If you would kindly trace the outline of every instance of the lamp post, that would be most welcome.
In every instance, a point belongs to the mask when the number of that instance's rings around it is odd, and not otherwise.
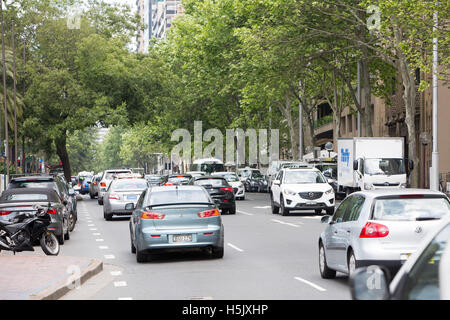
[[[432,117],[433,124],[433,133],[432,137],[433,141],[432,162],[431,177],[430,189],[437,191],[439,191],[439,187],[440,183],[439,178],[439,163],[438,140],[438,75],[438,39],[436,36],[433,40],[433,105],[432,103],[433,111],[432,110],[433,118]],[[437,9],[434,13],[434,21],[433,32],[436,32],[438,27],[438,14]]]
[[[7,102],[7,98],[6,75],[6,69],[5,46],[4,28],[3,9],[3,0],[0,0],[0,12],[2,40],[2,48],[3,82],[3,94],[4,114],[5,136],[5,157],[6,177],[5,186],[9,181],[9,146],[8,125]]]

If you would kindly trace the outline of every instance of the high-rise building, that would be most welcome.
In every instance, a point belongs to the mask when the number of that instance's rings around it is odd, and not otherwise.
[[[155,38],[161,39],[165,39],[167,30],[170,28],[173,19],[179,14],[183,12],[183,9],[181,4],[181,0],[157,0],[153,7],[151,11],[152,15],[151,20],[153,21],[151,31],[151,36]]]
[[[140,30],[137,39],[137,52],[142,53],[147,53],[151,37],[152,23],[152,7],[156,5],[157,0],[136,0],[137,11],[140,17],[141,26],[144,28]]]

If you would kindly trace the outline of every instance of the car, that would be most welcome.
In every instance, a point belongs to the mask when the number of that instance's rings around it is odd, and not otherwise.
[[[335,197],[333,189],[319,169],[308,167],[304,168],[285,168],[280,170],[276,178],[273,182],[270,192],[272,213],[277,215],[280,211],[282,215],[287,215],[290,211],[297,210],[314,210],[316,214],[320,214],[324,209],[328,215],[334,213],[335,201]]]
[[[355,300],[450,300],[450,217],[443,218],[438,226],[431,232],[427,236],[418,249],[404,264],[392,280],[389,271],[385,268],[378,266],[371,266],[358,268],[351,279],[350,286],[352,298]]]
[[[15,177],[11,179],[9,185],[8,183],[7,189],[26,188],[51,188],[57,191],[61,201],[65,204],[66,208],[69,213],[69,229],[71,233],[74,229],[77,221],[77,202],[74,189],[72,189],[62,176],[56,175],[57,176],[38,175],[33,176],[27,176]]]
[[[190,171],[185,173],[188,174],[192,176],[192,177],[205,176],[206,174],[205,172],[199,171]]]
[[[222,213],[235,214],[236,212],[236,205],[234,192],[232,187],[225,178],[217,176],[204,176],[200,177],[192,178],[189,184],[194,185],[201,186],[205,188],[211,197],[217,204]]]
[[[62,245],[65,241],[70,239],[69,220],[69,214],[64,203],[65,200],[61,201],[57,191],[51,188],[39,188],[19,188],[9,189],[3,192],[0,198],[0,219],[5,220],[11,220],[19,214],[26,213],[34,214],[38,211],[36,206],[49,207],[48,213],[49,212],[51,219],[51,223],[47,228],[52,231],[58,239],[58,243]]]
[[[269,187],[270,189],[271,184],[278,174],[278,173],[282,167],[296,165],[300,164],[304,164],[304,162],[291,160],[274,160],[269,163],[269,166],[266,173],[268,178]]]
[[[191,175],[187,174],[171,174],[166,176],[165,176],[161,184],[165,186],[180,185],[187,185],[192,177]]]
[[[130,215],[131,211],[125,209],[125,204],[130,203],[136,203],[141,193],[149,186],[147,180],[143,179],[136,179],[134,178],[130,179],[124,178],[122,179],[116,179],[109,185],[108,189],[104,195],[103,206],[104,219],[108,221],[112,219],[114,215]]]
[[[146,262],[150,258],[149,254],[163,251],[184,250],[205,250],[214,258],[221,259],[224,255],[224,229],[220,213],[215,203],[203,187],[190,185],[178,185],[176,186],[165,186],[150,187],[142,193],[136,205],[130,203],[126,205],[127,209],[133,210],[132,217],[129,224],[130,232],[131,252],[136,254],[136,262]]]
[[[261,174],[259,170],[251,170],[244,182],[245,190],[249,192],[268,192],[269,190],[269,184],[267,179]]]
[[[78,177],[78,181],[80,189],[80,191],[79,191],[81,195],[89,194],[90,190],[90,184],[93,177],[92,175],[79,175]]]
[[[233,190],[236,200],[245,200],[245,187],[243,183],[239,180],[239,178],[236,173],[232,172],[216,172],[211,175],[213,176],[217,176],[224,177],[227,181],[233,188]]]
[[[96,196],[98,196],[99,189],[99,185],[101,178],[102,173],[98,173],[100,174],[94,175],[91,179],[91,181],[89,189],[89,194],[91,199],[95,199]]]
[[[113,180],[115,175],[119,174],[120,173],[132,174],[132,171],[129,169],[108,169],[103,172],[100,182],[99,186],[98,197],[98,203],[99,205],[103,205],[103,197],[109,186],[109,185]]]
[[[146,179],[150,186],[157,186],[161,185],[162,182],[164,178],[162,175],[151,174],[149,175],[145,175],[144,178]]]
[[[434,228],[442,217],[450,216],[450,202],[444,193],[423,189],[399,189],[395,190],[377,190],[356,192],[346,197],[340,204],[333,216],[322,216],[322,222],[328,224],[318,240],[319,254],[319,268],[322,278],[334,278],[337,271],[352,275],[356,268],[373,265],[380,265],[386,267],[394,275],[402,265],[418,248],[428,232]]]

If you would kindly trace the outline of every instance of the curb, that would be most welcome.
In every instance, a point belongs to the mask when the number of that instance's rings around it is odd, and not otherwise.
[[[65,279],[29,297],[25,300],[56,300],[64,296],[70,291],[74,289],[69,287],[67,283],[68,278]],[[91,259],[90,263],[87,267],[83,269],[79,278],[73,280],[79,281],[80,285],[84,283],[89,279],[94,276],[100,273],[103,269],[103,261],[96,259]]]

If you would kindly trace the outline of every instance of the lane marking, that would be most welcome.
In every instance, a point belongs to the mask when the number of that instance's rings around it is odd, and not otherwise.
[[[102,234],[100,233],[93,233],[94,236],[98,236]]]
[[[256,206],[252,208],[259,209],[268,209],[272,207],[270,206]]]
[[[90,231],[97,231],[99,229],[95,228],[90,228]]]
[[[271,219],[271,221],[285,225],[287,225],[295,227],[297,227],[298,229],[299,225],[295,224],[282,221],[275,219]],[[296,222],[299,224],[303,225],[303,223],[301,222]]]
[[[111,254],[109,255],[104,255],[104,258],[107,259],[115,259],[115,256]]]
[[[98,242],[103,242],[105,240],[103,239],[94,239]]]
[[[119,297],[118,300],[133,300],[133,298],[131,297]]]
[[[126,281],[116,281],[118,282],[114,282],[114,286],[117,287],[123,287],[127,286],[127,285]]]
[[[92,224],[89,224],[88,227],[94,227],[96,225]]]
[[[236,246],[230,243],[227,243],[227,245],[236,250],[240,252],[243,252],[244,250],[239,248],[239,247]]]
[[[109,273],[113,276],[118,276],[122,275],[122,271],[112,271]]]
[[[108,249],[108,246],[99,246],[99,249],[103,250]]]
[[[327,290],[307,280],[303,279],[299,277],[294,277],[294,279],[295,279],[306,284],[307,284],[316,289],[323,292]]]
[[[252,213],[248,213],[240,210],[236,210],[237,212],[245,215],[251,216],[255,215]]]

